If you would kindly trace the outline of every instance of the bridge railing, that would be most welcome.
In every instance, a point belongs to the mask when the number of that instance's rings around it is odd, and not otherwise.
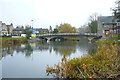
[[[98,35],[98,33],[83,33],[86,35]]]
[[[53,35],[51,36],[57,35],[55,36],[60,35],[79,35],[79,33],[60,33],[56,34],[43,34],[38,36],[50,36]]]
[[[84,34],[78,33],[59,33],[55,34],[56,33],[52,34],[42,34],[38,36],[53,36],[66,35],[89,35],[100,36],[98,33],[82,33]]]

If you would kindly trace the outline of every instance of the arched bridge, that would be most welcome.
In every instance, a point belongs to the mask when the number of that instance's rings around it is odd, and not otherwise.
[[[37,36],[37,37],[41,38],[39,37],[44,38],[47,40],[50,40],[54,38],[67,37],[78,37],[82,36],[87,37],[90,39],[90,38],[94,39],[92,38],[97,38],[101,37],[99,34],[95,33],[83,33],[85,34],[77,33],[59,33],[55,34],[56,33],[52,34],[41,34]]]

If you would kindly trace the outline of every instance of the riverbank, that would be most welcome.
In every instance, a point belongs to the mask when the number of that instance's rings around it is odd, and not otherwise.
[[[56,77],[73,78],[120,78],[120,49],[119,45],[120,43],[116,41],[118,40],[116,39],[101,39],[96,42],[99,44],[99,47],[95,55],[87,55],[80,58],[76,58],[69,60],[64,56],[61,60],[61,63],[53,67],[51,67],[47,66],[46,72],[49,73],[54,73]]]
[[[0,38],[0,44],[1,46],[0,47],[5,47],[9,46],[18,45],[24,43],[26,43],[28,40],[25,38],[16,38],[7,37],[3,38]]]

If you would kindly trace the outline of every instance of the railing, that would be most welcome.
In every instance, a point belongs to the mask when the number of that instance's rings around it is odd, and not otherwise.
[[[85,34],[77,33],[59,33],[55,34],[42,34],[38,36],[55,36],[68,35],[74,35],[72,36],[77,35],[88,35],[99,36],[99,34],[97,33],[83,33]]]

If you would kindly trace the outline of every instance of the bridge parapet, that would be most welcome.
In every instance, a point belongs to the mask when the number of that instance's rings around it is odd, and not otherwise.
[[[60,33],[56,34],[43,34],[38,36],[53,36],[66,35],[80,35],[80,33]]]
[[[96,33],[84,33],[84,35],[96,35],[96,36],[100,34]]]
[[[36,36],[38,37],[49,41],[50,40],[54,38],[58,38],[67,37],[78,37],[82,36],[88,38],[90,42],[93,38],[94,38],[98,39],[102,37],[98,34],[96,33],[86,33],[82,34],[78,33],[58,33],[56,34],[43,34]]]
[[[41,37],[54,36],[101,36],[97,33],[83,33],[85,34],[77,33],[59,33],[55,34],[42,34],[37,36]]]

